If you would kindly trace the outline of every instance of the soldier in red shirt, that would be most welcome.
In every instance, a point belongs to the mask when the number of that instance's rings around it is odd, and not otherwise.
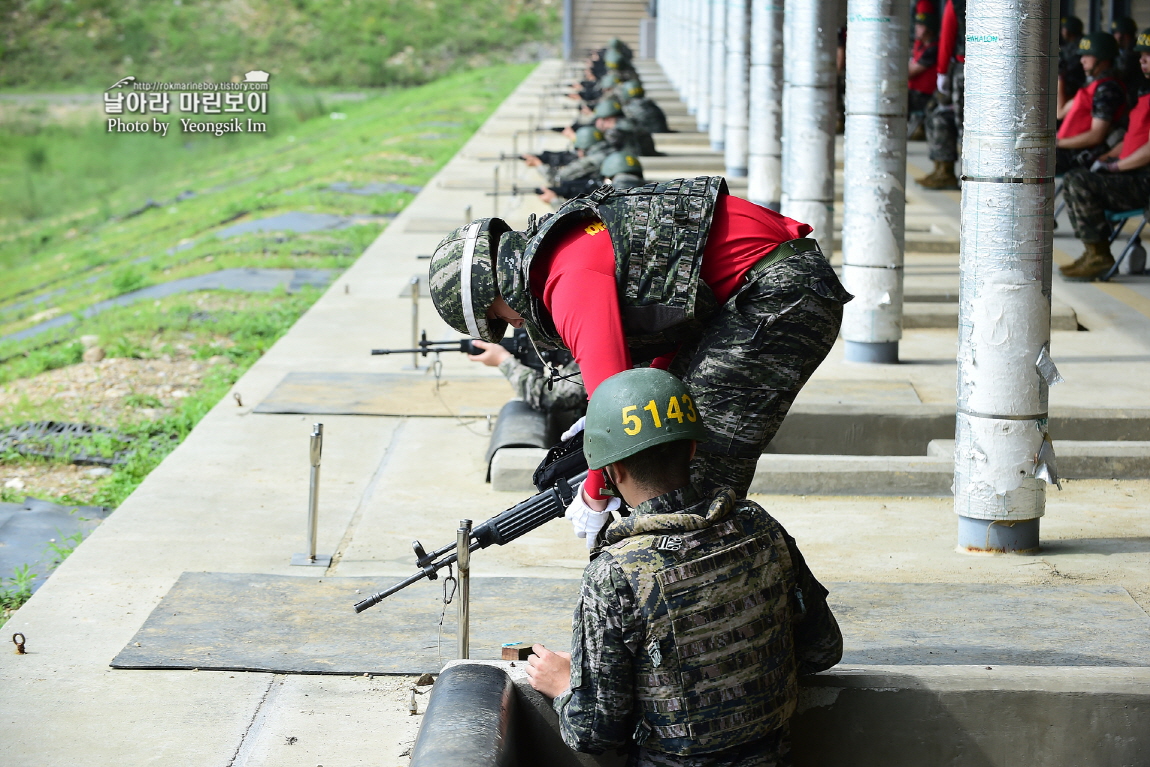
[[[1056,140],[1056,173],[1061,175],[1076,167],[1089,167],[1108,147],[1106,141],[1111,130],[1126,114],[1126,90],[1114,65],[1118,52],[1118,46],[1113,37],[1105,33],[1095,33],[1080,40],[1081,63],[1088,77],[1087,84],[1076,93],[1073,99],[1059,99],[1057,116],[1061,121]]]
[[[916,6],[914,31],[915,37],[908,68],[908,112],[916,126],[911,132],[911,139],[922,139],[914,134],[922,132],[922,120],[928,104],[936,89],[938,54],[938,45],[936,37],[937,25],[934,5],[928,0],[920,0]]]
[[[1150,28],[1141,31],[1134,47],[1139,54],[1143,78],[1135,106],[1130,114],[1128,128],[1122,141],[1099,158],[1090,170],[1080,168],[1069,171],[1064,178],[1064,193],[1070,218],[1075,234],[1085,244],[1085,252],[1076,262],[1061,268],[1062,275],[1070,280],[1088,281],[1104,274],[1115,264],[1110,249],[1110,229],[1105,217],[1105,210],[1118,211],[1145,208],[1150,200],[1150,78]]]

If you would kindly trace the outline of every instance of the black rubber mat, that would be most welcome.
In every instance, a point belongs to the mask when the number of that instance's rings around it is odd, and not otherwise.
[[[206,669],[319,674],[402,674],[437,673],[445,663],[457,657],[456,604],[448,605],[440,644],[439,623],[443,605],[443,580],[418,583],[357,616],[353,603],[401,579],[382,577],[341,577],[323,578],[225,573],[184,573],[111,665],[123,669]],[[499,659],[502,644],[540,641],[554,649],[570,649],[571,621],[580,581],[522,578],[473,578],[471,582],[471,658]]]

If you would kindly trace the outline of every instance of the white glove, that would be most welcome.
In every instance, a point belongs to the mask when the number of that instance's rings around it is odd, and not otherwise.
[[[946,74],[936,74],[936,88],[942,95],[950,95],[950,77]]]
[[[571,521],[576,537],[586,539],[587,549],[592,549],[599,531],[610,521],[610,512],[620,508],[621,502],[619,498],[611,498],[606,509],[600,512],[590,508],[584,499],[581,485],[565,512],[565,517]]]
[[[563,433],[560,438],[561,441],[566,441],[570,439],[580,432],[584,431],[585,426],[586,416],[582,416]]]

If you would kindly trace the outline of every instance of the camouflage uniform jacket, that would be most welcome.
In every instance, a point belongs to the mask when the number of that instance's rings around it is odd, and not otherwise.
[[[586,198],[573,199],[525,235],[531,238],[516,246],[510,237],[501,243],[497,269],[500,291],[511,307],[525,317],[529,334],[540,348],[564,348],[563,341],[550,322],[545,308],[529,287],[531,264],[537,253],[545,251],[553,235],[565,233],[570,225],[606,226],[616,257],[616,284],[627,343],[636,362],[644,362],[675,348],[682,340],[699,336],[704,322],[719,309],[715,296],[700,278],[703,255],[718,197],[728,193],[723,177],[701,177],[693,179],[680,179],[623,190],[604,185]]]
[[[612,152],[611,146],[605,141],[601,141],[586,150],[583,157],[557,168],[549,168],[548,180],[550,186],[555,187],[565,182],[597,175],[604,159]]]
[[[826,601],[827,592],[809,571],[791,536],[753,501],[736,501],[728,488],[704,499],[692,485],[639,504],[632,515],[611,525],[606,532],[607,545],[586,569],[573,624],[571,690],[555,699],[563,740],[575,750],[593,753],[630,746],[635,754],[634,764],[700,766],[745,750],[742,745],[783,741],[797,698],[796,674],[817,672],[833,666],[841,658],[842,637]]]
[[[644,97],[632,100],[623,105],[624,114],[642,130],[648,133],[664,133],[668,132],[667,118],[662,109],[652,100]]]
[[[561,376],[575,375],[574,379],[561,379],[549,390],[547,386],[547,374],[523,364],[512,355],[499,364],[499,369],[508,380],[515,391],[517,397],[525,402],[533,409],[544,413],[557,410],[584,411],[587,404],[587,394],[578,375],[579,371],[578,365],[573,361],[558,369]]]

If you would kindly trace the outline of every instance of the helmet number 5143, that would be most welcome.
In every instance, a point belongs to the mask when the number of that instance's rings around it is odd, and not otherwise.
[[[694,423],[699,419],[693,403],[688,395],[683,395],[681,406],[678,397],[670,397],[665,415],[666,420],[674,420],[681,424],[686,420]],[[643,426],[642,420],[637,413],[639,406],[631,405],[621,408],[621,418],[625,433],[631,437],[639,434]],[[663,419],[660,415],[659,408],[653,399],[641,408],[650,413],[655,428],[661,428],[663,424]]]

